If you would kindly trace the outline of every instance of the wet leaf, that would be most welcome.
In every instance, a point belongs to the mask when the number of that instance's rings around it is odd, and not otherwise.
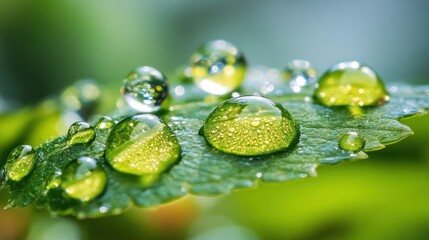
[[[73,214],[80,218],[95,217],[120,213],[131,204],[143,207],[155,206],[181,197],[189,193],[199,195],[213,195],[225,193],[235,189],[255,186],[258,181],[273,182],[281,182],[315,176],[317,166],[325,164],[334,164],[345,161],[367,158],[366,152],[380,149],[389,144],[394,143],[412,134],[412,130],[397,120],[422,114],[429,108],[429,86],[412,87],[405,85],[391,85],[387,88],[392,98],[389,102],[379,107],[353,108],[341,107],[329,108],[315,102],[310,95],[288,94],[272,97],[286,108],[300,125],[301,134],[299,143],[296,147],[287,151],[256,157],[242,157],[223,153],[209,146],[198,132],[206,118],[217,105],[202,102],[184,103],[173,106],[172,110],[162,117],[176,134],[182,149],[181,160],[167,171],[147,182],[140,177],[118,172],[111,167],[104,158],[105,144],[110,128],[96,130],[96,137],[94,141],[82,144],[67,144],[67,138],[63,136],[36,147],[38,158],[32,172],[19,182],[4,182],[11,192],[8,207],[23,207],[34,203],[40,207],[46,207],[53,214]],[[107,186],[100,196],[88,202],[83,202],[68,197],[62,189],[52,181],[72,161],[83,156],[93,157],[107,174]],[[343,150],[338,147],[338,140],[347,132],[355,132],[365,140],[365,149],[357,152]],[[118,121],[127,116],[111,116]]]

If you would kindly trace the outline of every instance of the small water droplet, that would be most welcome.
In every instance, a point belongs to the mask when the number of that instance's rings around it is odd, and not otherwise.
[[[99,104],[100,98],[100,91],[97,83],[93,80],[88,79],[84,79],[76,82],[71,86],[64,90],[61,96],[61,102],[65,107],[69,111],[77,112],[83,119],[86,119],[94,113]]]
[[[31,172],[33,168],[37,158],[36,152],[31,146],[27,145],[22,145],[13,149],[9,155],[6,163],[5,168],[6,180],[11,180],[17,182],[21,181],[25,177]]]
[[[96,129],[109,129],[113,128],[113,127],[115,123],[110,117],[104,116],[97,121],[97,122],[95,126]]]
[[[76,122],[72,124],[69,128],[67,136],[67,142],[69,145],[78,144],[90,143],[91,142],[95,139],[96,134],[94,128],[89,125],[88,123],[80,121],[81,122]]]
[[[105,154],[107,160],[113,168],[121,172],[137,175],[141,175],[158,174],[167,169],[179,159],[181,150],[177,137],[171,129],[158,117],[151,114],[139,114],[125,119],[118,123],[111,131],[107,140]]]
[[[389,97],[381,79],[371,68],[356,61],[352,61],[350,62],[342,62],[334,65],[319,79],[318,86],[315,93],[315,98],[322,104],[328,106],[378,106],[389,100]]]
[[[48,183],[46,189],[47,187],[47,190],[53,189],[59,187],[61,183],[61,179],[62,171],[58,170],[56,170],[54,174],[51,178],[51,179]]]
[[[312,68],[309,62],[304,60],[294,60],[289,63],[288,64],[284,72],[285,79],[288,81],[291,88],[293,92],[300,92],[302,88],[315,82],[316,78],[317,72],[314,68]]]
[[[196,84],[202,89],[210,94],[219,95],[224,95],[233,91],[239,87],[243,81],[246,69],[246,63],[243,54],[232,44],[223,40],[214,40],[203,45],[191,56],[192,77]]]
[[[61,177],[61,187],[66,193],[69,197],[85,202],[89,201],[97,197],[104,191],[107,181],[107,176],[103,169],[98,166],[96,160],[92,158],[88,157],[80,157],[74,161],[73,161],[66,166],[64,173]]]
[[[354,132],[349,132],[342,135],[339,140],[339,147],[344,150],[355,151],[359,151],[363,149],[365,145],[365,141],[358,133]]]
[[[202,133],[207,142],[216,148],[224,152],[245,156],[253,156],[271,153],[287,149],[297,142],[300,134],[298,125],[287,110],[280,104],[264,97],[256,96],[242,96],[225,101],[221,104],[209,115],[204,124]],[[234,134],[229,134],[232,127],[234,130]]]
[[[148,66],[144,66],[137,68],[130,73],[128,75],[124,81],[123,86],[121,89],[121,92],[125,100],[129,106],[138,111],[143,112],[154,112],[160,110],[168,96],[168,90],[167,79],[164,74],[152,67]]]

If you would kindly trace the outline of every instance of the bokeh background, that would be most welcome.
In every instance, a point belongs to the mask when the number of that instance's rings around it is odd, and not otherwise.
[[[209,40],[224,39],[233,43],[243,51],[250,66],[263,65],[282,69],[293,59],[307,59],[321,73],[334,63],[344,60],[360,60],[373,67],[386,82],[407,82],[411,84],[429,84],[429,1],[417,0],[296,1],[167,1],[39,0],[35,1],[13,0],[0,0],[0,156],[4,159],[11,148],[18,144],[36,144],[46,138],[60,134],[52,126],[57,120],[57,111],[47,99],[57,95],[76,80],[86,78],[96,79],[111,99],[119,97],[119,87],[124,76],[133,68],[143,65],[155,66],[174,80],[177,68],[187,64],[190,56],[197,46]],[[331,167],[321,167],[317,178],[281,184],[261,184],[258,188],[238,191],[215,198],[188,197],[156,209],[131,209],[122,215],[90,220],[79,221],[73,218],[51,218],[46,212],[30,208],[13,210],[0,210],[0,239],[275,239],[429,239],[429,190],[426,185],[429,179],[428,116],[403,121],[414,129],[416,134],[399,143],[377,152],[370,153],[370,159]],[[107,100],[101,104],[104,112],[114,108],[114,101]],[[0,206],[4,205],[7,194],[4,190],[0,192]]]

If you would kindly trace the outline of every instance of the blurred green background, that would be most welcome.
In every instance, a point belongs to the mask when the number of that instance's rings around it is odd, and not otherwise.
[[[113,108],[122,79],[131,69],[141,65],[151,65],[163,71],[173,81],[177,67],[186,65],[195,48],[208,40],[224,39],[233,43],[243,51],[250,66],[259,65],[282,68],[293,59],[309,60],[321,73],[334,63],[344,60],[360,60],[372,66],[386,82],[405,81],[411,84],[429,84],[429,1],[419,1],[338,1],[166,1],[39,0],[35,1],[13,0],[0,0],[0,155],[3,160],[11,148],[18,144],[37,144],[51,136],[57,135],[63,128],[56,126],[59,113],[54,102],[45,99],[58,94],[77,79],[88,78],[96,79],[103,85],[102,92],[110,101],[103,102],[101,111],[107,112]],[[131,209],[122,215],[97,219],[78,221],[73,218],[52,218],[44,211],[32,209],[0,210],[0,240],[9,239],[238,239],[429,239],[429,183],[428,116],[403,121],[417,133],[399,143],[377,152],[370,153],[370,159],[328,167],[321,167],[317,178],[281,184],[262,184],[257,188],[238,191],[216,198],[188,197],[156,209]],[[0,191],[0,206],[4,205],[7,193]]]

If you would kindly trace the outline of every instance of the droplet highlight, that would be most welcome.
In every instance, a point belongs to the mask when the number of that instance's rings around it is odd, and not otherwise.
[[[5,174],[6,180],[9,180],[17,182],[21,181],[25,177],[31,172],[33,168],[37,158],[36,152],[31,146],[27,145],[22,145],[13,149],[9,155],[5,167]]]
[[[124,81],[121,90],[124,99],[129,106],[134,109],[141,112],[154,112],[160,110],[168,95],[168,91],[167,78],[158,70],[152,67],[148,66],[144,66],[137,68],[130,73],[128,75]]]
[[[207,142],[215,148],[227,153],[244,156],[254,156],[272,153],[287,149],[295,145],[298,141],[300,135],[299,126],[288,111],[279,103],[267,98],[259,96],[242,96],[225,101],[222,103],[210,114],[206,120],[201,132]]]
[[[390,99],[386,90],[383,82],[376,72],[369,67],[357,61],[352,61],[348,62],[342,62],[334,65],[326,72],[323,75],[319,80],[315,94],[315,98],[322,104],[326,106],[377,106],[381,105]]]
[[[232,44],[223,40],[216,40],[207,43],[198,48],[196,52],[191,57],[191,67],[192,69],[191,74],[194,81],[199,87],[210,94],[219,95],[224,95],[232,92],[240,86],[244,78],[247,65],[243,54]]]
[[[92,142],[95,139],[96,133],[93,127],[89,124],[85,122],[80,121],[72,124],[69,128],[67,135],[67,142],[69,145],[78,144],[83,144]]]
[[[288,82],[293,92],[301,92],[302,88],[311,84],[315,82],[316,80],[317,70],[312,67],[308,61],[302,60],[294,60],[287,64],[287,66],[284,71],[284,77]]]
[[[143,175],[160,174],[179,160],[181,149],[177,138],[173,131],[160,119],[156,116],[151,114],[139,114],[125,119],[118,123],[111,131],[107,140],[105,154],[107,160],[112,167],[118,171],[136,175]]]
[[[358,133],[354,132],[349,132],[342,135],[339,140],[339,147],[344,150],[353,151],[358,151],[362,150],[365,146],[365,139],[360,136],[359,135]]]
[[[79,158],[67,165],[61,177],[61,182],[60,186],[65,192],[71,198],[85,202],[92,200],[99,196],[104,190],[106,186],[107,180],[107,176],[105,172],[102,168],[98,166],[96,160],[90,157],[79,157]]]

